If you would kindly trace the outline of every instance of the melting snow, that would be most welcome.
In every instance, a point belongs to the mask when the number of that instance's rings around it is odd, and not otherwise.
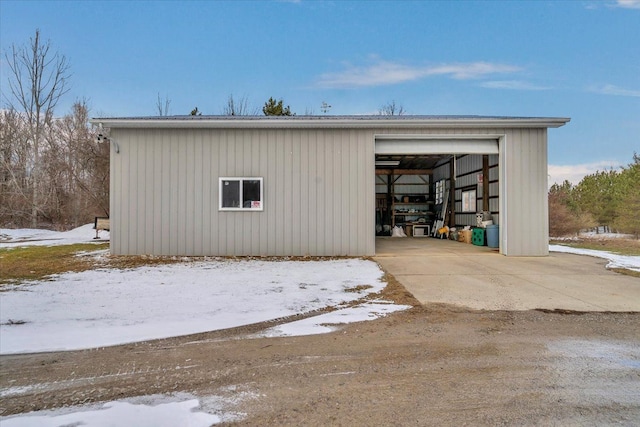
[[[559,252],[590,256],[603,258],[609,261],[606,268],[622,268],[640,272],[640,256],[628,256],[613,254],[608,252],[588,249],[575,248],[559,245],[549,245],[549,250],[553,252]]]

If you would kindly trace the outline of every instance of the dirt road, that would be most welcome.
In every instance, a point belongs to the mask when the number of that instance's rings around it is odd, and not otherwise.
[[[417,307],[376,321],[354,324],[331,334],[288,338],[246,338],[269,325],[255,325],[237,329],[86,351],[7,356],[0,358],[0,388],[5,390],[0,406],[1,415],[155,394],[187,393],[200,397],[204,410],[214,400],[225,400],[225,413],[245,413],[244,419],[226,419],[226,425],[421,425],[640,425],[640,314],[563,314],[534,311],[516,312],[470,312],[446,306]]]

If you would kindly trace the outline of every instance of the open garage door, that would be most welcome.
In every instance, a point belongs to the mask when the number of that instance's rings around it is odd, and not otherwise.
[[[426,154],[430,155],[443,154],[499,154],[498,139],[494,138],[488,139],[485,135],[481,138],[470,138],[460,139],[460,137],[450,138],[428,138],[389,136],[380,135],[376,136],[375,149],[375,154],[412,154],[417,155]]]
[[[482,220],[499,222],[500,204],[499,169],[499,138],[493,135],[377,135],[375,141],[376,187],[376,236],[383,237],[393,234],[398,226],[409,237],[419,237],[436,236],[437,230],[445,225],[460,230],[467,226],[474,227],[478,225],[478,213],[482,213]],[[479,247],[485,245],[485,234],[483,229],[480,235]],[[422,246],[430,243],[423,239]]]

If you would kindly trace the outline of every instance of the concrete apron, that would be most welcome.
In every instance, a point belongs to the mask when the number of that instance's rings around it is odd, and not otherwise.
[[[558,253],[551,253],[546,257],[508,257],[501,255],[494,249],[451,241],[429,238],[384,238],[376,238],[376,256],[372,258],[392,275],[423,304],[444,303],[481,310],[522,310],[537,309],[587,311],[605,311],[640,312],[640,279],[609,271],[605,268],[607,260],[586,256]]]

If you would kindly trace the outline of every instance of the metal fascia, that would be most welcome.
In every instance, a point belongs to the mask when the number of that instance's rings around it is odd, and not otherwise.
[[[89,121],[93,124],[102,123],[103,127],[117,128],[202,128],[275,129],[292,128],[290,129],[355,128],[359,129],[366,128],[370,129],[435,128],[439,127],[458,128],[556,128],[568,123],[570,118],[460,118],[425,118],[390,120],[371,119],[367,118],[295,119],[251,119],[243,120],[235,119],[231,120],[219,119],[170,119],[108,118],[94,118]]]

